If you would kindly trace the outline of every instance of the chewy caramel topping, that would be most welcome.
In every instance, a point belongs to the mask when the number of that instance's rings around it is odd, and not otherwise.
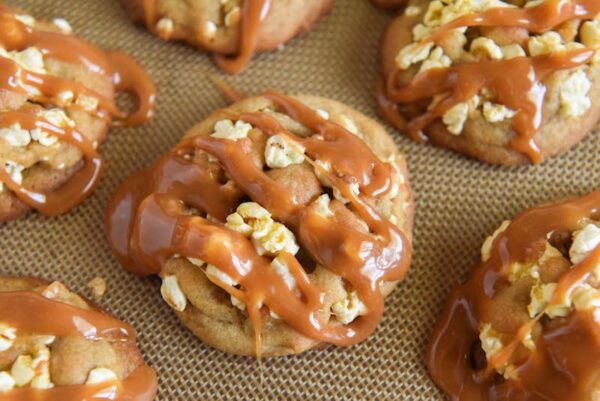
[[[224,18],[225,27],[229,27],[230,24],[228,18],[231,15],[241,15],[240,22],[240,34],[237,55],[233,57],[222,55],[216,55],[215,60],[218,66],[224,71],[229,74],[236,74],[245,69],[256,52],[259,30],[262,22],[266,19],[271,7],[272,0],[241,0],[241,6],[236,6],[231,10],[224,9],[227,13]],[[159,18],[158,16],[156,0],[144,0],[143,4],[145,15],[145,22],[147,27],[164,39],[172,39],[173,21],[167,18]],[[218,28],[214,21],[206,21],[207,26],[200,26],[196,29],[212,32],[213,36]],[[234,1],[223,1],[225,9],[228,3],[237,3]]]
[[[213,135],[188,137],[153,166],[129,178],[117,191],[109,205],[106,217],[107,236],[114,252],[124,266],[139,274],[159,274],[168,260],[175,256],[184,257],[200,268],[206,266],[207,277],[232,296],[232,301],[247,312],[255,328],[256,353],[260,355],[260,327],[262,316],[267,309],[297,331],[311,338],[339,345],[349,345],[364,340],[375,328],[384,310],[380,284],[401,279],[406,273],[410,257],[410,245],[404,234],[373,207],[372,200],[380,196],[396,196],[399,179],[392,165],[380,161],[361,139],[296,100],[274,92],[264,94],[279,110],[315,134],[306,137],[293,134],[268,112],[236,113],[229,110],[231,120],[217,122]],[[251,144],[249,130],[256,130],[266,137],[266,161],[268,165],[281,167],[299,163],[296,168],[312,168],[345,204],[324,194],[315,199],[301,200],[259,166],[248,151]],[[323,318],[324,296],[295,256],[299,248],[314,261],[345,280],[355,292],[347,303],[337,308],[344,316],[338,321]],[[186,300],[173,276],[163,279],[163,295],[172,307],[180,311],[186,308]],[[359,226],[352,226],[334,216],[338,213],[354,213],[361,221]],[[352,317],[348,312],[348,308],[355,308]]]
[[[136,334],[132,327],[100,311],[84,309],[52,298],[53,287],[63,287],[57,282],[46,288],[43,293],[28,291],[0,292],[0,351],[10,351],[12,341],[16,341],[22,336],[46,336],[46,343],[52,343],[56,337],[79,336],[92,340],[136,342]],[[86,384],[76,385],[54,386],[50,380],[48,368],[49,359],[48,355],[50,351],[45,347],[46,351],[45,364],[36,365],[39,355],[34,360],[35,371],[31,371],[36,377],[32,380],[30,376],[23,380],[24,372],[30,369],[26,357],[18,357],[10,373],[0,372],[0,399],[8,401],[36,400],[45,401],[77,401],[81,400],[118,401],[151,401],[156,394],[157,380],[155,372],[146,365],[139,366],[123,380],[119,380],[113,375],[101,378],[93,374],[102,373],[102,369],[93,369]],[[11,385],[8,389],[2,388],[6,383],[7,377]],[[37,377],[43,367],[46,376]]]
[[[115,124],[128,126],[139,125],[152,116],[155,99],[155,88],[147,75],[132,59],[120,52],[105,52],[86,42],[67,33],[51,32],[37,28],[39,23],[30,17],[26,20],[0,3],[0,89],[25,97],[31,103],[40,104],[45,107],[25,107],[19,110],[13,110],[8,106],[0,112],[0,135],[10,146],[22,149],[30,143],[39,150],[64,142],[75,147],[83,156],[84,166],[64,185],[54,192],[44,193],[35,191],[22,185],[22,170],[31,166],[23,166],[9,157],[1,160],[0,185],[9,189],[24,203],[46,215],[56,215],[66,212],[84,200],[93,190],[103,169],[103,160],[96,150],[97,145],[78,132],[73,121],[68,116],[69,111],[86,112],[106,121],[115,118]],[[132,92],[138,100],[137,110],[131,114],[125,114],[116,107],[114,100],[93,91],[73,80],[47,74],[44,65],[46,60],[55,60],[84,68],[90,72],[110,78],[116,91]],[[38,160],[28,161],[33,164],[46,160],[43,151]],[[17,157],[23,152],[14,152]]]
[[[592,105],[587,95],[591,85],[585,74],[587,66],[596,62],[595,51],[600,45],[596,32],[600,32],[597,17],[600,12],[600,3],[594,0],[547,0],[535,1],[519,6],[497,0],[474,2],[467,0],[458,0],[449,2],[433,1],[426,12],[414,7],[406,9],[415,15],[424,14],[423,23],[414,27],[413,34],[415,41],[401,51],[396,60],[397,69],[386,77],[386,82],[378,84],[378,101],[383,114],[399,129],[415,140],[424,141],[428,139],[424,131],[435,119],[442,119],[451,134],[460,135],[467,117],[479,109],[488,122],[496,124],[508,121],[515,134],[510,143],[511,148],[527,156],[532,163],[540,163],[543,156],[534,138],[544,119],[542,112],[547,89],[543,81],[558,70],[575,70],[560,88],[561,111],[566,118],[580,117]],[[431,103],[420,115],[405,105],[428,99]],[[409,71],[415,71],[415,78],[409,78]],[[420,63],[421,67],[416,71],[412,66]],[[462,50],[469,45],[469,51]],[[473,34],[474,29],[480,33]]]
[[[435,327],[429,346],[427,361],[431,377],[454,400],[512,400],[516,399],[564,401],[573,400],[596,400],[600,393],[600,267],[600,190],[584,197],[557,204],[545,205],[524,211],[511,222],[507,222],[483,244],[481,264],[466,283],[452,291],[442,314]]]

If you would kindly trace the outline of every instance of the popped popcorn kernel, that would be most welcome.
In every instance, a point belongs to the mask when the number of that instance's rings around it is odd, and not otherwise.
[[[55,26],[59,28],[60,31],[64,34],[70,34],[74,31],[73,30],[70,24],[66,19],[60,18],[56,18],[52,20],[52,22]]]
[[[326,218],[331,217],[334,215],[330,208],[330,199],[328,194],[324,194],[320,196],[313,202],[315,210],[321,216]]]
[[[102,367],[98,367],[93,369],[89,371],[88,377],[85,384],[95,384],[113,381],[117,381],[117,376],[112,370]]]
[[[496,353],[502,349],[503,345],[501,340],[498,334],[492,327],[490,323],[486,323],[480,330],[479,338],[481,342],[481,346],[486,355],[486,359],[491,359]]]
[[[348,324],[355,320],[358,316],[363,315],[367,313],[367,309],[363,302],[359,299],[357,291],[352,291],[347,294],[346,298],[333,304],[331,308],[332,312],[335,316],[337,320],[344,324]]]
[[[28,145],[31,141],[31,137],[29,131],[21,128],[20,123],[13,123],[10,127],[6,128],[0,128],[0,139],[6,141],[10,146],[19,147],[24,147]]]
[[[554,31],[548,31],[541,35],[530,37],[528,44],[529,54],[532,56],[536,56],[556,52],[564,49],[564,45],[562,43],[562,38],[560,34]]]
[[[487,101],[483,105],[483,113],[484,117],[488,122],[492,123],[496,123],[501,122],[505,120],[511,119],[517,113],[512,110],[501,104],[497,104]]]
[[[187,299],[180,287],[176,276],[172,275],[168,275],[170,276],[165,276],[162,280],[161,290],[160,288],[161,295],[165,302],[174,309],[180,312],[184,311],[187,305]]]
[[[208,264],[206,270],[206,275],[211,279],[222,283],[228,286],[232,286],[233,287],[239,284],[231,277],[224,272],[213,265]]]
[[[265,161],[268,167],[273,168],[284,168],[296,164],[301,164],[304,160],[304,153],[305,149],[302,145],[295,141],[282,135],[273,135],[268,138],[265,149]]]
[[[235,141],[239,139],[246,138],[253,127],[249,124],[239,120],[234,123],[230,120],[220,120],[215,124],[214,128],[214,132],[210,137],[224,139]]]
[[[589,223],[582,229],[573,233],[573,241],[569,250],[569,258],[573,264],[577,264],[583,261],[588,254],[600,244],[600,228],[594,224]]]
[[[167,17],[162,17],[156,24],[156,29],[160,37],[166,39],[170,38],[173,32],[174,28],[174,21],[171,19]]]
[[[591,83],[584,71],[580,69],[570,75],[560,86],[560,94],[561,112],[568,117],[578,117],[584,114],[591,106],[591,100],[588,95],[591,89]]]
[[[470,48],[470,52],[474,55],[480,58],[485,59],[499,60],[503,58],[503,54],[502,50],[492,39],[485,37],[478,37],[472,41]]]
[[[297,286],[295,278],[293,277],[285,260],[278,256],[272,260],[271,265],[273,269],[283,280],[288,289],[293,290]]]
[[[464,125],[467,120],[469,111],[469,107],[466,102],[462,102],[455,105],[446,111],[443,115],[442,120],[451,134],[458,135],[463,131]]]

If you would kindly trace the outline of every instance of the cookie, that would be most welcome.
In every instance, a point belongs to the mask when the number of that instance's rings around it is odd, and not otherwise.
[[[29,15],[0,6],[0,115],[0,222],[18,218],[33,208],[48,216],[64,213],[81,203],[94,189],[104,167],[102,158],[97,151],[98,145],[104,140],[111,125],[140,125],[152,115],[155,96],[154,86],[147,75],[132,59],[120,52],[105,52],[71,34],[71,26],[63,18],[50,22],[40,21]],[[129,114],[120,111],[115,104],[115,92],[128,91],[135,95],[138,101],[138,109]]]
[[[380,8],[387,9],[396,9],[401,7],[406,4],[406,0],[371,0],[374,5]]]
[[[166,302],[175,310],[182,322],[208,345],[235,354],[265,356],[293,354],[327,343],[346,346],[362,341],[375,330],[383,311],[383,299],[406,274],[411,254],[410,240],[414,205],[406,165],[390,136],[379,124],[347,106],[334,101],[311,96],[288,97],[273,91],[258,97],[249,98],[216,112],[190,130],[179,144],[149,168],[127,179],[114,194],[106,214],[106,233],[113,252],[126,268],[141,275],[158,274],[162,279],[161,293]]]
[[[247,65],[255,53],[275,50],[296,36],[308,30],[317,20],[331,9],[334,0],[193,0],[184,2],[165,0],[121,0],[126,11],[133,21],[144,25],[152,32],[163,39],[184,41],[196,47],[215,53],[215,60],[218,66],[226,72],[232,74],[241,72]]]
[[[600,233],[597,209],[600,205],[600,190],[583,197],[554,204],[547,204],[522,212],[511,221],[505,221],[494,234],[486,239],[481,250],[481,262],[466,283],[453,290],[435,327],[429,346],[427,361],[431,378],[454,400],[565,400],[594,401],[600,397]]]
[[[110,315],[58,282],[49,283],[35,278],[20,278],[0,276],[0,398],[7,400],[35,399],[86,400],[133,399],[141,401],[152,401],[156,395],[157,381],[155,372],[144,363],[136,342],[136,334],[132,327]]]
[[[595,1],[505,1],[494,0],[479,2],[467,0],[435,1],[413,0],[391,24],[383,38],[381,49],[383,78],[378,85],[378,101],[383,115],[399,130],[413,139],[451,149],[488,163],[507,165],[538,163],[575,145],[595,127],[600,117],[600,108],[595,105],[600,97],[600,59],[594,51],[600,47],[600,7]]]

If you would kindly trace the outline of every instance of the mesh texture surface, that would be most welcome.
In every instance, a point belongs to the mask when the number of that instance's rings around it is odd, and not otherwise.
[[[444,400],[443,396],[427,376],[423,358],[432,326],[451,287],[463,280],[478,259],[481,242],[505,219],[511,218],[521,209],[548,200],[593,191],[600,176],[600,136],[593,134],[573,149],[539,166],[504,168],[488,166],[441,149],[415,144],[388,128],[408,161],[417,203],[413,262],[407,278],[387,300],[385,315],[376,333],[363,343],[346,349],[331,347],[291,357],[268,359],[259,364],[255,359],[227,355],[204,345],[182,326],[159,295],[159,278],[138,278],[123,271],[112,256],[104,240],[102,222],[105,205],[118,183],[176,144],[186,130],[214,110],[226,104],[207,75],[222,76],[206,54],[181,44],[164,42],[130,23],[117,0],[27,0],[7,2],[21,7],[38,18],[66,17],[77,34],[106,49],[119,48],[131,54],[146,68],[159,88],[158,115],[149,125],[135,129],[114,129],[101,150],[109,166],[95,194],[76,210],[53,220],[36,214],[0,227],[0,274],[33,275],[61,281],[87,296],[86,284],[97,275],[108,280],[108,293],[100,304],[137,328],[146,360],[159,372],[159,401],[192,400]],[[378,72],[378,42],[392,14],[376,9],[366,0],[337,0],[332,13],[320,21],[310,32],[286,45],[283,51],[257,56],[247,71],[226,81],[249,94],[257,94],[269,88],[292,93],[304,93],[337,99],[373,117],[377,117],[372,89]]]

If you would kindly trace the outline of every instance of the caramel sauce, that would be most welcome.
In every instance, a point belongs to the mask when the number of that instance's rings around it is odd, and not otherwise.
[[[235,57],[223,55],[215,55],[215,62],[223,71],[229,74],[238,74],[246,68],[256,52],[260,26],[266,18],[270,9],[272,0],[242,0],[240,35],[237,53]],[[149,30],[156,33],[156,0],[144,0],[143,4],[144,8],[146,25]]]
[[[0,321],[16,329],[18,335],[52,335],[61,337],[65,336],[78,335],[91,340],[124,341],[135,341],[136,335],[132,327],[105,313],[94,310],[86,310],[62,302],[49,299],[36,292],[30,291],[17,291],[15,292],[0,292]],[[147,401],[153,400],[156,394],[157,384],[156,374],[150,367],[143,365],[136,368],[125,380],[116,380],[95,384],[60,386],[49,389],[19,388],[0,393],[3,401],[74,401],[78,400]]]
[[[597,218],[600,211],[600,190],[584,197],[554,205],[546,205],[524,211],[513,220],[506,230],[495,239],[489,260],[478,267],[467,282],[453,290],[436,325],[429,345],[427,362],[430,374],[436,383],[454,400],[466,401],[477,400],[552,400],[557,401],[580,400],[594,400],[594,392],[600,391],[600,330],[593,310],[573,310],[567,317],[554,319],[543,323],[539,322],[542,315],[524,324],[512,333],[500,333],[512,336],[513,340],[505,344],[501,350],[494,354],[485,367],[475,367],[472,362],[474,345],[478,340],[480,327],[490,321],[490,311],[487,307],[499,291],[509,285],[507,277],[511,263],[535,262],[543,255],[545,242],[554,234],[571,233],[581,228],[582,220]],[[596,247],[582,262],[572,267],[559,278],[551,303],[561,304],[578,283],[587,281],[600,261],[600,247]],[[516,366],[517,379],[504,379],[495,373],[495,369],[523,350],[522,341],[536,325],[541,328],[534,337],[535,350],[525,352],[526,357],[518,358]],[[507,316],[514,312],[507,310]]]
[[[456,104],[467,101],[485,87],[493,93],[492,101],[503,105],[516,112],[511,123],[514,135],[509,144],[511,148],[527,156],[532,163],[536,164],[542,161],[543,156],[534,138],[543,121],[542,113],[546,89],[543,80],[556,71],[573,68],[588,63],[595,54],[592,49],[578,49],[534,57],[521,57],[505,60],[495,60],[460,64],[441,69],[431,69],[418,74],[410,83],[401,86],[398,81],[399,69],[388,75],[385,85],[378,85],[377,98],[381,112],[398,129],[406,132],[413,139],[419,141],[428,140],[423,130]],[[493,8],[480,13],[460,17],[443,25],[422,42],[437,41],[454,28],[478,26],[521,27],[535,33],[544,32],[570,20],[592,18],[600,12],[600,3],[594,0],[547,0],[535,6],[526,8]],[[441,101],[421,115],[409,121],[402,117],[394,103],[403,104],[431,98],[437,95],[444,95]]]
[[[110,77],[117,91],[124,91],[133,93],[139,102],[137,109],[129,115],[120,111],[114,103],[114,99],[103,96],[72,80],[50,75],[36,73],[25,69],[9,58],[0,57],[0,89],[24,95],[37,102],[50,105],[61,105],[57,98],[61,92],[70,91],[75,97],[81,95],[98,99],[97,116],[108,121],[113,117],[116,125],[133,126],[142,124],[152,116],[155,102],[155,87],[141,67],[125,54],[118,52],[105,52],[90,44],[72,35],[36,30],[19,21],[7,7],[0,2],[0,45],[8,51],[20,51],[30,47],[36,47],[45,57],[84,67],[91,72]],[[13,181],[3,168],[0,168],[0,181],[13,191],[22,202],[46,215],[52,216],[64,213],[80,203],[91,193],[97,184],[103,168],[102,159],[95,149],[83,135],[74,129],[66,129],[55,126],[48,121],[28,113],[16,111],[2,111],[0,115],[0,126],[4,128],[16,123],[25,129],[39,129],[77,147],[84,157],[84,165],[67,183],[57,190],[50,193],[39,193]],[[82,109],[76,103],[65,108]]]
[[[330,163],[332,172],[322,171],[343,196],[350,200],[351,209],[369,225],[370,233],[364,233],[319,215],[313,207],[299,204],[282,185],[270,178],[261,168],[256,166],[246,151],[249,139],[230,141],[202,135],[188,138],[158,161],[154,166],[132,176],[121,185],[110,202],[106,215],[106,231],[111,248],[124,267],[138,274],[158,274],[166,262],[175,255],[198,258],[217,267],[240,284],[240,288],[231,287],[219,282],[214,283],[245,303],[255,331],[256,353],[260,355],[261,308],[264,304],[297,331],[313,339],[346,346],[362,341],[373,331],[380,320],[383,308],[383,298],[379,286],[384,281],[400,280],[407,271],[411,252],[409,242],[400,230],[377,213],[367,200],[391,190],[391,170],[375,156],[365,144],[341,126],[326,120],[298,101],[277,93],[270,92],[265,94],[281,111],[322,136],[323,140],[299,137],[286,130],[276,119],[265,113],[242,113],[235,118],[249,123],[267,135],[285,135],[302,144],[311,163],[317,158]],[[324,298],[318,287],[311,283],[308,276],[293,255],[281,253],[297,283],[297,290],[290,290],[279,275],[270,267],[270,259],[259,255],[249,239],[217,222],[185,213],[185,206],[194,208],[222,221],[237,207],[244,195],[263,206],[295,232],[299,243],[313,260],[346,280],[358,293],[369,312],[345,326],[323,319]],[[214,156],[235,183],[235,187],[221,183],[209,172],[205,163],[195,162],[187,157],[195,151],[202,151]],[[357,196],[350,189],[351,183],[357,183],[363,195]]]

